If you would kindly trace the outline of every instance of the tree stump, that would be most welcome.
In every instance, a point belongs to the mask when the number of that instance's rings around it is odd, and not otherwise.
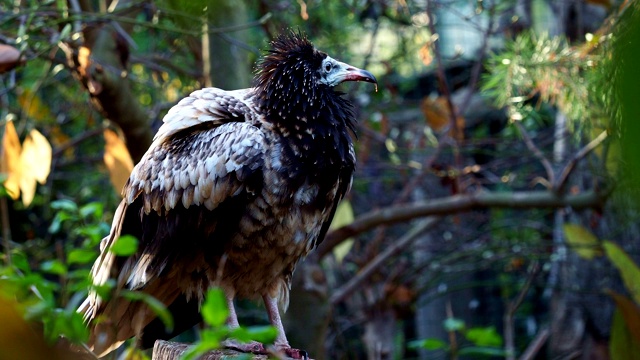
[[[157,340],[154,344],[152,356],[152,360],[178,360],[180,357],[191,345],[183,343],[172,342],[161,340]],[[245,359],[248,354],[229,349],[221,349],[219,350],[213,350],[206,353],[199,357],[199,360],[216,360],[240,358],[241,357]],[[267,360],[269,356],[265,355],[253,355],[252,360]]]

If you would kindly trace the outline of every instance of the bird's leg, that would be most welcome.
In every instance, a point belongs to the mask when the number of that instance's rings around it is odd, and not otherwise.
[[[222,344],[224,347],[244,352],[249,352],[257,354],[267,354],[267,351],[263,344],[254,341],[246,343],[240,342],[234,339],[227,339],[222,342]],[[240,327],[235,308],[233,300],[234,300],[234,295],[229,293],[225,291],[225,295],[229,312],[227,320],[227,325],[231,330],[236,329]]]
[[[274,345],[277,351],[284,353],[287,357],[295,359],[309,359],[308,355],[306,351],[292,348],[289,344],[287,339],[279,312],[277,299],[269,296],[270,295],[263,295],[263,299],[271,324],[277,329],[277,334]]]
[[[234,329],[239,328],[239,323],[235,309],[234,302],[234,295],[229,295],[226,291],[225,293],[225,297],[227,302],[227,306],[229,311],[229,315],[227,319],[227,324],[229,328]]]

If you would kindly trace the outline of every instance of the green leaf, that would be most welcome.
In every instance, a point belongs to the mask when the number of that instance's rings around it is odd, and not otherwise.
[[[277,331],[275,327],[271,326],[253,326],[248,328],[238,328],[233,330],[229,336],[242,342],[255,341],[265,344],[273,343],[277,335]],[[238,337],[241,336],[242,338]]]
[[[422,348],[428,350],[443,350],[448,348],[448,344],[444,341],[436,338],[428,338],[428,339],[412,341],[408,344],[409,348]]]
[[[621,312],[623,320],[628,330],[630,335],[632,335],[636,342],[640,343],[640,307],[630,299],[627,297],[610,290],[607,290],[606,293],[614,300],[616,304],[617,310]]]
[[[79,209],[79,213],[82,218],[86,219],[92,216],[97,219],[101,218],[103,214],[104,205],[102,203],[96,202],[92,202],[83,206]]]
[[[96,292],[102,299],[110,299],[112,290],[115,286],[116,285],[115,280],[116,279],[108,279],[104,284],[98,285],[94,285],[92,286],[92,290]]]
[[[476,327],[468,329],[464,334],[467,339],[472,343],[477,346],[484,347],[498,347],[502,346],[502,338],[493,325],[488,327]]]
[[[640,304],[640,280],[640,269],[634,262],[619,246],[612,242],[608,241],[603,241],[603,246],[607,256],[619,271],[626,287],[636,304]]]
[[[58,40],[61,41],[62,41],[66,40],[69,35],[70,34],[72,29],[71,24],[72,23],[67,23],[63,28],[61,32],[60,33]]]
[[[602,255],[602,251],[597,237],[584,227],[576,224],[565,224],[563,227],[566,239],[570,247],[581,257],[587,260],[591,260],[596,256]]]
[[[138,245],[138,240],[136,237],[129,235],[123,235],[118,238],[110,248],[109,251],[119,256],[128,256],[133,255],[137,251]]]
[[[617,308],[614,313],[611,327],[609,343],[609,354],[611,360],[638,360],[638,354],[640,354],[640,342],[632,336],[625,322],[624,316],[620,309]]]
[[[76,203],[70,200],[64,199],[60,199],[62,200],[56,200],[51,202],[50,205],[51,208],[57,210],[63,210],[69,212],[75,212],[79,209],[78,208]]]
[[[465,326],[465,324],[463,320],[451,317],[449,317],[444,321],[443,325],[445,329],[447,332],[458,331],[464,330]]]
[[[97,255],[96,251],[89,249],[78,248],[80,249],[74,249],[69,252],[67,260],[68,264],[85,264],[93,262],[96,259]]]
[[[82,343],[86,342],[89,338],[89,332],[87,327],[84,322],[83,315],[75,311],[71,311],[69,312],[65,312],[66,329],[64,335],[73,342],[78,343]]]
[[[50,273],[52,274],[61,275],[66,274],[68,270],[65,264],[60,261],[61,260],[53,259],[55,260],[50,260],[46,261],[41,264],[40,269],[44,272]]]
[[[12,254],[12,263],[14,267],[18,269],[27,274],[31,272],[31,270],[27,259],[25,254],[21,252],[17,252],[19,253]]]
[[[212,288],[207,293],[205,301],[202,306],[201,312],[204,320],[207,324],[213,327],[216,327],[224,325],[229,315],[229,310],[227,306],[224,291],[219,288]]]
[[[73,218],[73,216],[68,213],[60,211],[56,213],[48,229],[48,233],[55,234],[59,232],[61,228],[63,222],[65,221]]]
[[[187,348],[185,352],[184,351],[180,357],[180,360],[193,360],[197,359],[206,352],[217,347],[210,347],[206,344],[202,342],[200,342],[196,344]]]
[[[142,301],[158,316],[165,326],[166,329],[169,333],[173,328],[174,324],[172,315],[164,303],[157,299],[151,295],[140,291],[135,291],[123,290],[121,294],[124,298],[134,301]]]

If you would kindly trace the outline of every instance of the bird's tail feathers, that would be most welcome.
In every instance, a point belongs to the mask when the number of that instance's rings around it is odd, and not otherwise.
[[[91,270],[91,277],[94,286],[100,286],[105,284],[111,276],[115,258],[115,254],[108,250],[120,235],[127,206],[126,202],[122,201],[116,209],[111,229],[109,235],[102,239],[100,246],[100,254],[94,263]],[[102,299],[95,290],[90,290],[87,298],[79,307],[78,312],[82,313],[86,322],[90,321],[96,317],[102,305]]]
[[[116,209],[110,233],[100,243],[100,253],[91,270],[92,281],[94,286],[104,286],[110,278],[116,278],[116,283],[110,298],[104,299],[94,290],[90,291],[86,299],[80,306],[77,311],[83,314],[85,322],[90,322],[90,338],[87,344],[92,351],[100,357],[105,355],[119,347],[127,339],[140,333],[143,329],[156,315],[143,301],[135,300],[136,296],[124,296],[123,291],[128,290],[127,282],[131,276],[126,272],[131,272],[135,266],[123,266],[122,270],[116,262],[116,256],[110,249],[120,236],[128,206],[124,199]],[[162,278],[145,285],[144,292],[149,295],[167,301],[167,305],[173,301],[178,294],[167,294],[167,292],[175,292],[170,286],[163,286]],[[135,256],[125,263],[136,262]]]

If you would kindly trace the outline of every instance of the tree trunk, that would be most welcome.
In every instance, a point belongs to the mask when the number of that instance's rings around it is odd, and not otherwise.
[[[249,19],[245,2],[233,0],[218,0],[213,2],[209,2],[205,15],[208,22],[204,24],[202,42],[205,86],[209,87],[213,86],[227,90],[245,88],[251,85],[252,74],[247,50],[242,48],[238,45],[246,42],[247,30],[230,33],[211,33],[215,28],[219,28],[245,24]]]

